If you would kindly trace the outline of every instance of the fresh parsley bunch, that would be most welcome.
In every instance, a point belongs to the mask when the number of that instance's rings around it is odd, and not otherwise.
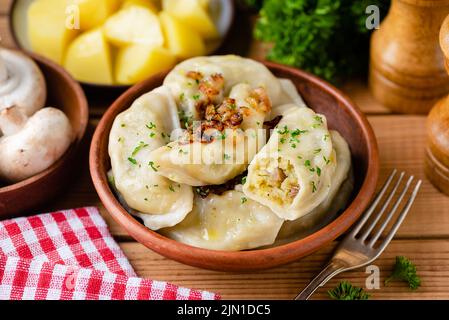
[[[250,4],[261,7],[260,16],[255,29],[256,38],[263,41],[273,43],[273,47],[268,54],[267,58],[280,63],[304,69],[332,82],[351,75],[365,73],[367,69],[369,48],[369,36],[371,32],[365,26],[365,21],[368,16],[365,12],[367,5],[377,5],[381,10],[381,17],[383,17],[389,5],[390,0],[251,0],[245,0]]]

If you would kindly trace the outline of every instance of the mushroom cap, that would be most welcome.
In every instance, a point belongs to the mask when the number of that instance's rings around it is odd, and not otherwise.
[[[34,114],[39,109],[43,108],[46,100],[46,85],[44,77],[39,68],[33,60],[25,55],[17,51],[0,48],[0,111],[13,106],[17,106],[25,115],[30,116]]]
[[[40,110],[31,117],[29,119],[21,130],[14,134],[0,138],[0,179],[12,182],[16,182],[24,180],[37,174],[47,169],[59,159],[67,150],[73,140],[73,131],[69,120],[65,114],[59,109],[49,107]]]

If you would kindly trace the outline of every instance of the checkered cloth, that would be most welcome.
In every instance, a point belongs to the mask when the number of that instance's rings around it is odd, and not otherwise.
[[[218,299],[217,294],[178,287],[169,283],[138,278],[124,254],[110,234],[104,221],[96,208],[83,208],[23,218],[19,218],[0,222],[0,299],[22,300],[94,300],[98,299],[131,300]]]

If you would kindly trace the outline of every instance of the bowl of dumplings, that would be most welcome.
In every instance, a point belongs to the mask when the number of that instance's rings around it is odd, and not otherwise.
[[[344,233],[361,215],[374,194],[379,172],[379,162],[377,144],[371,127],[361,112],[344,94],[322,80],[303,71],[268,62],[259,62],[234,55],[191,58],[182,62],[169,72],[157,75],[132,87],[114,102],[97,126],[90,152],[90,170],[95,187],[108,212],[138,241],[159,254],[182,263],[208,269],[230,271],[245,271],[269,268],[294,261],[315,251]]]

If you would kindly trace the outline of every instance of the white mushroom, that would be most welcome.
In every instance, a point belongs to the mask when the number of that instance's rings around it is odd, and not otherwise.
[[[0,111],[0,131],[4,133],[0,140],[0,180],[4,180],[12,182],[22,181],[43,171],[49,167],[54,163],[64,154],[71,144],[73,137],[71,125],[68,118],[61,110],[52,107],[41,109],[29,118],[17,107],[11,107]]]
[[[46,100],[46,87],[45,80],[40,70],[33,60],[22,54],[15,51],[0,48],[0,111],[13,106],[17,106],[26,116],[30,116],[43,107]]]

